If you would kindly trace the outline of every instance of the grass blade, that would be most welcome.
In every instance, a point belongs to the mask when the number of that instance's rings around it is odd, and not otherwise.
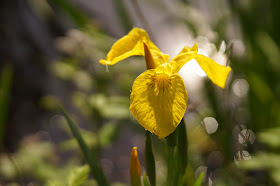
[[[60,107],[61,110],[70,128],[73,135],[77,141],[83,154],[85,158],[88,163],[93,175],[97,182],[99,186],[109,186],[109,183],[107,179],[104,174],[99,161],[96,158],[91,152],[86,144],[79,131],[76,125],[62,107]]]
[[[194,185],[195,186],[201,186],[204,176],[204,172],[202,172],[199,176]]]
[[[4,66],[0,80],[0,151],[1,151],[3,144],[2,145],[3,141],[5,128],[6,118],[7,118],[8,104],[10,96],[10,92],[12,81],[13,71],[12,66],[8,65]]]

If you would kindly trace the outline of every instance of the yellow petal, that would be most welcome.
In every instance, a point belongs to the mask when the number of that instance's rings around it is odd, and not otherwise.
[[[163,63],[169,62],[169,55],[165,54],[160,51],[152,49],[150,49],[152,55],[155,63],[157,67],[158,66],[161,64],[165,64]]]
[[[133,147],[132,152],[131,150],[130,165],[130,170],[131,186],[141,186],[141,170],[140,163],[138,158],[137,147]]]
[[[223,66],[217,63],[213,60],[205,56],[199,54],[195,54],[195,59],[197,62],[214,84],[222,88],[224,88],[228,75],[231,70],[232,69],[228,66]]]
[[[147,46],[151,49],[158,51],[160,50],[150,41],[150,40],[148,35],[145,30],[138,28],[133,28],[128,34],[120,39],[113,45],[111,49],[107,55],[106,60],[102,59],[100,61],[101,64],[108,65],[113,65],[121,60],[122,60],[134,55],[140,55],[144,56],[144,49],[143,42],[145,42]]]
[[[197,43],[195,43],[192,48],[190,48],[186,46],[185,46],[181,52],[179,54],[185,53],[192,54],[197,54],[198,50],[198,46]]]
[[[157,73],[157,69],[152,69],[146,71],[137,77],[132,87],[131,100],[130,110],[133,115],[136,119],[144,128],[153,133],[157,135],[159,139],[163,138],[169,135],[173,132],[180,122],[184,115],[187,105],[187,93],[182,79],[177,73],[169,75],[164,73]]]
[[[231,70],[232,69],[228,66],[223,66],[217,63],[211,59],[207,57],[200,54],[194,54],[190,55],[189,53],[182,53],[173,58],[172,61],[170,63],[174,70],[174,72],[179,72],[183,65],[192,59],[195,59],[200,66],[208,76],[213,83],[218,86],[222,88],[224,88],[228,75]]]

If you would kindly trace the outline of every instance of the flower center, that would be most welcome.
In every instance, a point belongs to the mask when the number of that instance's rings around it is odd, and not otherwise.
[[[164,73],[158,73],[156,74],[155,75],[154,81],[155,83],[155,90],[157,93],[157,94],[162,91],[163,93],[165,89],[168,88],[171,80],[171,77],[168,75]]]

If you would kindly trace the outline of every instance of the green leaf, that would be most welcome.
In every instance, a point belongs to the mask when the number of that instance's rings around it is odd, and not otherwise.
[[[177,144],[178,142],[178,166],[180,173],[182,173],[184,175],[186,167],[187,167],[188,159],[188,146],[187,135],[185,123],[183,118],[180,123],[178,127],[177,126],[178,139]]]
[[[144,172],[143,175],[143,185],[146,186],[151,186],[151,184],[149,182],[148,178],[146,174],[146,172]]]
[[[97,138],[96,134],[90,131],[86,130],[84,130],[80,129],[80,132],[83,137],[83,138],[85,142],[90,148],[94,148],[98,145],[97,142]],[[79,144],[76,143],[76,139],[72,138],[72,139],[67,140],[60,143],[60,145],[61,149],[66,151],[71,150],[75,150],[79,148]],[[70,130],[69,132],[71,132]]]
[[[202,172],[199,176],[194,185],[195,186],[201,186],[204,176],[204,172]]]
[[[258,138],[259,136],[259,141],[261,141],[261,142],[270,146],[277,149],[278,148],[280,147],[280,129],[279,127],[277,128],[268,129],[259,133]]]
[[[99,130],[98,137],[99,142],[101,146],[102,147],[106,147],[108,146],[113,142],[117,135],[119,131],[120,125],[118,125],[115,123],[108,123],[104,125],[103,125],[101,129]]]
[[[90,170],[88,166],[89,165],[85,165],[81,167],[77,167],[73,169],[70,173],[68,177],[68,186],[79,186],[84,183],[84,181],[88,178],[89,170]]]
[[[55,181],[50,181],[45,185],[48,186],[62,186],[64,185],[60,183]]]
[[[125,1],[123,0],[114,0],[113,3],[113,4],[115,7],[117,13],[121,21],[121,23],[123,27],[126,31],[127,32],[128,32],[132,29],[133,25],[132,27],[133,24],[131,20],[131,15],[130,15],[128,10],[126,6],[125,5]]]
[[[0,150],[1,150],[3,143],[2,145],[4,135],[5,125],[7,115],[8,107],[8,103],[10,95],[10,91],[12,82],[13,70],[11,66],[9,65],[5,65],[2,71],[0,82]]]
[[[87,15],[82,11],[79,8],[69,1],[65,0],[53,0],[53,5],[54,5],[59,8],[63,11],[68,14],[68,15],[78,26],[82,28],[84,27],[90,22],[89,19],[88,15]]]
[[[151,186],[155,186],[156,184],[156,172],[155,161],[154,154],[152,146],[151,133],[148,131],[146,131],[146,138],[145,155],[145,167],[146,165],[147,174],[149,178],[151,185]]]
[[[84,140],[81,135],[76,125],[65,111],[62,106],[60,108],[70,128],[73,135],[76,139],[85,158],[89,165],[93,175],[97,182],[99,186],[108,186],[109,184],[109,183],[103,172],[102,168],[99,161],[96,158],[90,151]]]
[[[102,117],[107,118],[114,118],[119,119],[128,118],[130,117],[130,113],[128,109],[126,108],[129,106],[129,102],[127,98],[126,97],[116,96],[108,97],[102,94],[94,94],[96,95],[92,95],[89,99],[88,102],[90,106],[98,111]],[[109,105],[110,105],[110,107],[106,106]]]

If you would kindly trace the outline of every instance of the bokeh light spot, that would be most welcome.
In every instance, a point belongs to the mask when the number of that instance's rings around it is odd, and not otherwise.
[[[203,120],[202,124],[204,125],[206,130],[208,134],[211,134],[217,131],[218,127],[218,123],[215,118],[211,117],[205,117]]]
[[[247,144],[249,141],[252,145],[255,141],[256,137],[253,131],[248,129],[243,129],[238,136],[238,140],[240,144]]]
[[[239,165],[240,161],[244,160],[248,160],[252,158],[251,157],[248,151],[241,150],[243,151],[238,151],[234,157],[234,161],[237,166]]]
[[[245,97],[247,95],[249,87],[249,85],[246,80],[242,79],[238,79],[234,81],[233,86],[233,91],[235,94],[236,95],[239,97]]]

